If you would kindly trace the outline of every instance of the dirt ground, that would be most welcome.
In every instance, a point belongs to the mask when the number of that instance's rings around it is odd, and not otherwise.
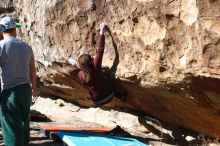
[[[161,132],[156,130],[156,129],[151,127],[150,131],[152,132],[148,134],[150,136],[144,138],[139,135],[133,137],[147,144],[153,146],[176,146],[174,145],[181,146],[216,146],[219,144],[215,144],[215,141],[207,137],[191,132],[187,131],[184,129],[174,127],[178,129],[173,129],[174,131],[173,130],[174,134],[176,131],[176,137],[172,137],[167,134]],[[68,126],[72,124],[68,123],[46,122],[37,123],[39,122],[31,122],[31,140],[29,146],[61,146],[65,145],[62,142],[58,141],[54,141],[47,138],[40,130],[40,126],[43,125],[64,125]],[[0,146],[4,146],[2,135],[2,131],[1,130],[0,137]],[[158,133],[162,134],[162,140],[158,140],[158,138],[154,134]],[[82,122],[81,125],[77,125],[80,126],[88,126],[93,123],[86,123]],[[190,134],[190,137],[188,141],[186,139],[186,135],[189,136]],[[91,126],[101,126],[95,124]],[[193,137],[197,137],[198,138],[193,138]],[[75,122],[78,123],[79,121]]]
[[[29,145],[32,146],[62,146],[63,144],[61,142],[57,142],[49,139],[42,134],[39,129],[40,128],[33,127],[35,128],[31,128],[31,141]],[[4,144],[2,135],[1,133],[0,138],[0,146],[4,146]],[[0,132],[2,133],[2,131]]]

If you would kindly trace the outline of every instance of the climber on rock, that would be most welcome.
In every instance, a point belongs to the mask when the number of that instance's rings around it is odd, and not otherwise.
[[[99,106],[102,105],[109,103],[113,98],[114,97],[124,100],[126,98],[127,94],[126,92],[122,94],[116,91],[114,86],[111,83],[103,71],[102,66],[102,62],[105,46],[105,37],[104,32],[108,31],[110,34],[110,30],[106,23],[102,23],[100,26],[100,34],[98,40],[98,46],[96,52],[95,58],[94,59],[88,54],[82,54],[78,59],[80,70],[77,75],[82,85],[86,87],[89,92],[90,95],[92,100],[95,104]]]

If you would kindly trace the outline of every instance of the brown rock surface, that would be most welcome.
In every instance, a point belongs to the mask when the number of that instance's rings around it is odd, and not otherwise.
[[[58,0],[15,0],[14,5],[19,19],[23,24],[22,33],[24,34],[19,33],[21,38],[25,40],[33,47],[37,61],[38,67],[38,74],[40,83],[39,88],[42,93],[53,95],[84,106],[90,106],[93,104],[88,99],[88,94],[84,88],[77,83],[72,73],[74,67],[68,62],[74,62],[81,53],[87,53],[94,54],[99,25],[102,21],[106,21],[112,30],[115,41],[117,45],[117,50],[115,53],[112,43],[111,38],[107,36],[106,51],[104,57],[103,65],[117,69],[115,73],[118,78],[117,82],[128,91],[129,97],[125,103],[119,102],[113,102],[110,106],[114,108],[119,106],[151,114],[165,121],[170,122],[215,137],[220,137],[220,36],[220,2],[216,0],[119,0],[68,0],[64,1]],[[6,12],[7,6],[7,1],[3,0],[0,5],[0,12]],[[119,63],[117,59],[117,52],[119,56]]]

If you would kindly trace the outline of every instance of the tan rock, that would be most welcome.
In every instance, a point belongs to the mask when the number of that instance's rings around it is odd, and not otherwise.
[[[106,0],[94,1],[68,0],[64,1],[52,0],[44,0],[40,1],[36,0],[17,0],[12,3],[23,26],[19,37],[26,41],[33,47],[37,62],[39,81],[39,90],[43,93],[49,94],[85,106],[93,106],[91,100],[88,100],[89,95],[85,88],[78,83],[75,77],[72,73],[75,67],[70,64],[70,60],[77,60],[78,56],[83,53],[90,53],[94,56],[99,26],[102,21],[106,21],[109,25],[113,33],[114,38],[118,48],[119,60],[116,71],[117,77],[122,80],[116,82],[128,91],[129,97],[125,103],[120,101],[113,101],[108,108],[112,108],[123,107],[147,113],[155,116],[165,121],[172,123],[215,137],[220,137],[220,117],[219,113],[220,85],[220,58],[219,27],[220,5],[218,0],[146,0],[126,1]],[[106,38],[106,48],[103,62],[103,66],[111,67],[115,58],[115,54],[111,39],[108,35]],[[0,11],[7,9],[7,2],[0,3]]]
[[[181,2],[181,6],[180,19],[187,25],[191,25],[197,21],[198,16],[198,12],[199,12],[197,7],[196,4],[196,0],[182,0]]]

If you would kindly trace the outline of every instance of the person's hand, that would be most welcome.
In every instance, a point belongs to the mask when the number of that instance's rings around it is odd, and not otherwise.
[[[36,89],[32,89],[32,106],[34,104],[38,97],[39,93]]]
[[[35,89],[32,89],[32,95],[35,96],[33,97],[38,96],[39,92]]]
[[[38,96],[32,96],[32,105],[35,103],[38,98]]]
[[[104,34],[104,33],[108,28],[108,26],[106,22],[102,22],[100,25],[100,34]]]

